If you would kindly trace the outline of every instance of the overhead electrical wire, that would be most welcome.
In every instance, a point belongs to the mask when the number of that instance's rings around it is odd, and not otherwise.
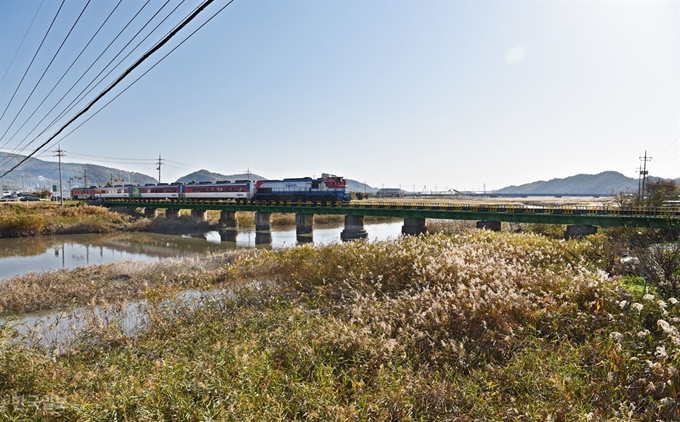
[[[138,158],[122,158],[108,157],[104,157],[96,155],[82,153],[78,152],[79,153],[72,153],[69,155],[76,156],[83,158],[108,159],[108,160],[131,161],[152,161],[156,162],[157,158],[148,159]]]
[[[107,74],[98,81],[97,80],[102,74],[125,50],[130,44],[157,15],[167,4],[170,0],[166,0],[164,4],[142,27],[118,52],[100,71],[90,82],[69,104],[50,124],[47,129],[78,105],[88,95],[112,73],[122,62],[126,58],[139,46],[139,44],[132,49],[124,58],[111,68]],[[153,33],[152,31],[145,39]]]
[[[12,141],[30,120],[50,96],[52,93],[72,68],[99,33],[122,2],[122,0],[119,0],[117,4],[97,30],[70,65],[55,84],[39,105],[35,109],[32,113],[17,130],[7,141],[5,145]],[[50,114],[48,113],[36,126],[36,127]],[[33,132],[34,128],[29,132],[24,140]],[[24,142],[22,141],[17,146],[19,146]],[[58,105],[58,103],[54,106]]]
[[[62,2],[50,25],[32,59],[22,77],[14,92],[0,118],[0,124],[4,116],[12,102],[23,82],[35,59],[40,51],[56,20],[64,4],[65,0],[62,0]]]
[[[92,0],[88,0],[84,7],[71,27],[69,31],[50,61],[37,82],[31,91],[12,121],[7,128],[0,138],[0,143],[23,110],[35,91],[38,87],[47,73],[66,42],[69,38],[72,32],[80,20],[85,11]],[[3,147],[6,145],[5,143]]]
[[[13,156],[17,156],[27,149],[35,140],[55,125],[57,121],[74,108],[88,94],[119,66],[131,53],[138,48],[140,44],[156,31],[160,25],[168,19],[177,9],[181,4],[181,2],[156,25],[146,37],[141,41],[98,82],[84,96],[83,93],[90,85],[92,85],[101,74],[125,49],[158,14],[168,4],[168,0],[144,25],[126,44],[116,55],[99,73],[69,104],[59,115],[32,140],[18,151],[17,150],[26,140],[49,115],[56,107],[85,75],[92,67],[94,63],[83,74],[48,112],[21,141],[12,152]],[[141,8],[118,34],[105,50],[106,51],[134,20],[150,1],[148,0]],[[6,156],[4,160],[0,160],[0,166],[6,162],[9,156]],[[103,53],[96,58],[95,63],[102,57]],[[115,11],[115,7],[109,16]]]
[[[57,121],[73,109],[117,68],[150,36],[182,5],[179,3],[134,47],[115,65],[111,69],[105,76],[91,88],[87,93],[83,94],[111,64],[159,13],[168,4],[168,0],[147,22],[109,62],[71,102],[60,114],[31,141],[23,147],[20,151],[16,152],[17,148],[28,138],[63,99],[73,88],[75,84],[68,91],[36,125],[22,140],[13,152],[17,155],[22,153],[25,150],[40,136],[46,132],[55,125]],[[83,74],[76,84],[81,80],[84,75]],[[0,166],[4,162],[0,160]],[[138,12],[135,17],[140,13]]]
[[[42,0],[35,13],[17,49],[0,82],[0,87],[1,87],[15,60],[25,41],[27,36],[30,31],[41,8],[45,0]]]
[[[58,116],[54,118],[50,124],[38,134],[36,138],[40,136],[56,124],[61,118],[72,110],[82,101],[115,70],[150,36],[157,30],[159,26],[167,20],[177,9],[181,4],[179,4],[160,22],[124,57],[115,65],[99,81],[95,83],[98,78],[138,35],[165,6],[168,2],[166,1],[164,5],[128,42],[90,82],[66,107]],[[23,143],[44,120],[48,116],[46,115],[22,140],[19,145]],[[71,88],[47,114],[52,112],[56,106],[72,89],[75,85]],[[25,150],[34,141],[30,141],[21,151]],[[83,79],[81,77],[76,83]]]
[[[81,76],[58,101],[47,114],[22,140],[14,149],[13,153],[17,155],[24,151],[35,139],[18,152],[16,152],[23,143],[30,135],[56,107],[73,89],[114,43],[145,8],[150,2],[152,0],[147,0],[142,6],[128,22],[118,33],[114,38]],[[36,136],[36,139],[47,131],[57,121],[66,113],[62,113],[46,128],[41,133]],[[0,162],[0,166],[4,164],[4,160]]]
[[[159,64],[180,46],[227,7],[235,0],[230,0],[221,8],[189,35],[142,74],[114,97],[72,130],[61,138],[60,142],[94,117],[116,99],[125,92],[143,77]],[[3,174],[0,178],[4,176]]]
[[[215,0],[206,0],[197,9],[171,32],[141,57],[115,80],[112,84],[99,94],[92,101],[38,147],[30,154],[13,167],[2,174],[0,178],[2,178],[25,162],[56,138],[69,126],[89,110],[134,70],[156,52],[209,6]],[[131,84],[118,94],[114,99],[118,97],[152,69],[161,62],[187,40],[203,27],[235,0],[230,0],[220,9],[194,31],[138,78]],[[113,101],[112,99],[96,112],[97,113]],[[84,122],[80,124],[76,129],[90,119],[89,118]],[[74,131],[70,131],[65,137],[71,134]]]
[[[677,154],[680,152],[680,148],[676,148],[675,150],[671,151],[675,144],[680,138],[680,133],[679,133],[665,151],[656,162],[660,163],[664,163],[675,160],[677,158]]]
[[[153,164],[157,163],[157,158],[127,158],[105,157],[74,152],[70,152],[69,155],[75,158],[80,158],[93,160],[103,162],[125,163],[128,164]]]

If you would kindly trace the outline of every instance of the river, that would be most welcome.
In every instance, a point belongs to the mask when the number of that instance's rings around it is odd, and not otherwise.
[[[187,235],[170,235],[141,232],[129,233],[69,235],[6,239],[0,237],[0,280],[31,272],[43,272],[61,269],[70,269],[122,260],[161,260],[165,258],[208,253],[237,248],[283,248],[297,245],[295,226],[287,229],[272,230],[270,237],[256,234],[254,229],[245,228],[234,231],[220,232],[216,231]],[[385,240],[398,237],[401,233],[402,222],[365,225],[369,240]],[[326,244],[340,241],[340,232],[344,229],[342,225],[334,227],[315,226],[312,239],[314,244]]]

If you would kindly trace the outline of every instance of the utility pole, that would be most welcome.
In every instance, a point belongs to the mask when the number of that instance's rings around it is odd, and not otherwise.
[[[647,161],[651,161],[652,157],[647,157],[647,150],[645,150],[644,156],[639,157],[642,162],[641,170],[639,176],[639,186],[638,197],[639,203],[642,203],[645,197],[646,184],[648,172],[646,168]]]
[[[87,176],[86,169],[84,169],[84,187],[87,188],[88,188],[87,180]]]
[[[160,185],[161,181],[161,167],[163,163],[162,162],[161,154],[159,154],[158,162],[157,163],[158,177],[158,182]]]
[[[65,155],[65,151],[61,150],[60,145],[59,145],[55,155],[58,157],[59,161],[59,182],[60,200],[60,204],[63,208],[63,198],[62,175],[61,158]]]

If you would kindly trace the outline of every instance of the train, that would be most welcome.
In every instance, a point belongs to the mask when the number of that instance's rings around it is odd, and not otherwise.
[[[301,178],[287,178],[280,180],[262,180],[256,181],[246,180],[188,183],[163,183],[139,185],[119,185],[100,187],[95,186],[72,188],[70,193],[72,199],[83,200],[138,199],[171,200],[191,200],[198,199],[231,200],[241,203],[267,201],[347,202],[351,197],[344,178],[336,175],[323,173],[320,178],[305,177]]]

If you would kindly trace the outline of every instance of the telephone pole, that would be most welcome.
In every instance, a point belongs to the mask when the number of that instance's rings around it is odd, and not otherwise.
[[[161,154],[159,154],[158,162],[157,163],[158,177],[158,182],[160,185],[161,181],[161,167],[163,163],[162,162]]]
[[[644,156],[639,157],[642,162],[641,169],[639,175],[639,179],[638,200],[641,204],[645,196],[646,184],[648,172],[646,168],[647,162],[651,161],[652,157],[647,157],[647,150],[645,150]]]
[[[63,208],[63,198],[62,175],[61,158],[65,155],[65,151],[61,150],[60,146],[59,144],[57,151],[55,152],[55,156],[57,156],[59,160],[59,184],[60,200],[60,204]]]

